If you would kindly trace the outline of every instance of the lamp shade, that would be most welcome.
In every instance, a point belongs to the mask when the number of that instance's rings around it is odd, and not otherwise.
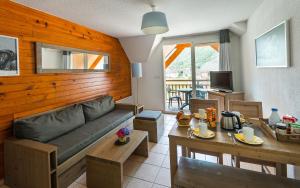
[[[143,15],[141,30],[146,34],[161,34],[169,31],[166,16],[163,12],[155,11],[151,11],[153,12],[149,12]]]
[[[142,63],[132,63],[132,77],[137,78],[141,78],[142,76]]]

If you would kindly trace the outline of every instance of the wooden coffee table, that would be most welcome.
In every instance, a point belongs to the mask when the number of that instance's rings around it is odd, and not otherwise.
[[[123,164],[129,157],[133,153],[147,157],[148,157],[148,132],[136,130],[133,130],[130,135],[130,142],[125,145],[117,146],[114,144],[117,139],[115,135],[110,136],[98,144],[90,150],[86,156],[87,165],[86,175],[87,183],[87,187],[92,188],[121,188],[123,180]]]

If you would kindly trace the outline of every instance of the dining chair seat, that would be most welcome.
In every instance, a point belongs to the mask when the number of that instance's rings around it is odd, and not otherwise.
[[[178,108],[179,110],[182,105],[182,100],[180,96],[171,96],[173,97],[169,97],[169,104],[168,104],[170,109],[171,106],[172,108],[173,100],[175,100],[176,101],[178,105]]]

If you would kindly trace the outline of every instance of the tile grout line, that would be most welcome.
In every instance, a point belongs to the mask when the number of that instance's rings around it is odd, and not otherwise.
[[[168,153],[166,154],[153,151],[149,151],[156,154],[159,154],[164,156],[164,158],[162,162],[161,165],[152,164],[145,162],[143,162],[135,160],[129,159],[130,161],[142,164],[146,164],[152,166],[157,167],[159,168],[158,173],[157,173],[153,182],[136,177],[129,175],[125,175],[128,177],[133,178],[150,183],[153,185],[151,186],[152,188],[155,184],[158,185],[166,187],[170,188],[169,187],[159,183],[155,183],[156,180],[162,168],[163,169],[169,170],[171,169],[162,166],[164,162],[167,158],[168,157]],[[75,183],[86,187],[87,185],[76,181],[76,180],[72,183]],[[160,144],[165,146],[169,146],[168,142],[167,144],[166,144],[158,142],[159,143],[153,143],[153,145]],[[169,139],[168,136],[163,136],[161,137],[165,137]],[[170,132],[170,130],[166,130],[169,132]],[[128,186],[127,184],[126,187]],[[129,181],[130,183],[130,180]]]
[[[130,176],[126,176],[128,177],[136,179],[150,183],[159,185],[164,186],[170,188],[168,186],[160,184],[161,183],[157,183],[155,182],[156,178],[155,178],[154,182],[153,182],[146,180],[136,177]],[[163,167],[162,166],[162,168],[163,168]],[[166,168],[165,167],[165,169],[166,169]],[[157,173],[157,175],[158,175],[158,174]],[[157,177],[157,176],[156,175],[156,177]],[[130,181],[130,180],[129,179],[129,181]],[[127,187],[127,186],[126,185],[126,187]]]

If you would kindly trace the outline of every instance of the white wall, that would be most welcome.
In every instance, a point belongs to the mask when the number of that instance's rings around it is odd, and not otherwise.
[[[157,46],[160,42],[160,38],[154,35],[143,35],[145,36],[130,37],[120,38],[119,40],[121,44],[131,63],[145,63],[148,61],[149,57],[155,50]],[[129,97],[123,100],[117,102],[124,103],[137,104],[143,104],[141,99],[139,99],[141,94],[142,89],[143,91],[142,84],[143,84],[140,78],[139,81],[139,98],[137,98],[137,82],[136,78],[132,78],[131,80],[132,92],[132,96]],[[145,68],[143,70],[143,77],[145,77],[145,73],[147,72]]]
[[[185,43],[189,42],[194,43],[200,43],[219,42],[219,36],[217,32],[215,33],[204,34],[192,36],[184,36],[168,38],[163,39],[152,52],[146,63],[143,63],[143,77],[140,82],[139,99],[140,97],[139,103],[144,104],[146,109],[155,109],[164,110],[164,80],[163,73],[164,75],[163,62],[163,45],[181,43]],[[234,87],[238,92],[241,88],[240,61],[241,63],[240,54],[240,38],[232,33],[231,40],[231,52],[230,57],[233,67],[234,75]]]
[[[124,38],[120,38],[119,40],[129,59],[131,63],[146,62],[148,59],[152,49],[152,47],[156,37],[155,35],[144,35],[146,36],[128,37]]]
[[[299,12],[300,8],[300,1],[296,0],[265,0],[249,19],[247,32],[242,37],[241,43],[242,45],[242,66],[243,84],[247,99],[252,100],[263,101],[264,116],[269,117],[271,107],[278,107],[280,114],[291,114],[300,118],[300,69],[300,16]],[[291,59],[292,67],[288,68],[273,68],[257,69],[255,63],[255,44],[254,39],[261,34],[285,20],[291,18],[290,24],[291,30]]]
[[[248,28],[246,34],[244,34],[241,41],[242,51],[242,76],[244,89],[246,93],[246,98],[249,100],[263,101],[264,117],[269,117],[271,107],[278,107],[280,114],[291,114],[300,118],[300,57],[300,16],[299,12],[300,8],[300,0],[265,0],[257,10],[253,14],[248,21]],[[291,60],[292,66],[289,68],[274,68],[258,69],[255,65],[255,47],[254,38],[280,23],[282,21],[291,18],[290,24],[291,44]],[[294,176],[300,178],[300,169],[298,166]],[[293,173],[288,175],[293,176]]]

